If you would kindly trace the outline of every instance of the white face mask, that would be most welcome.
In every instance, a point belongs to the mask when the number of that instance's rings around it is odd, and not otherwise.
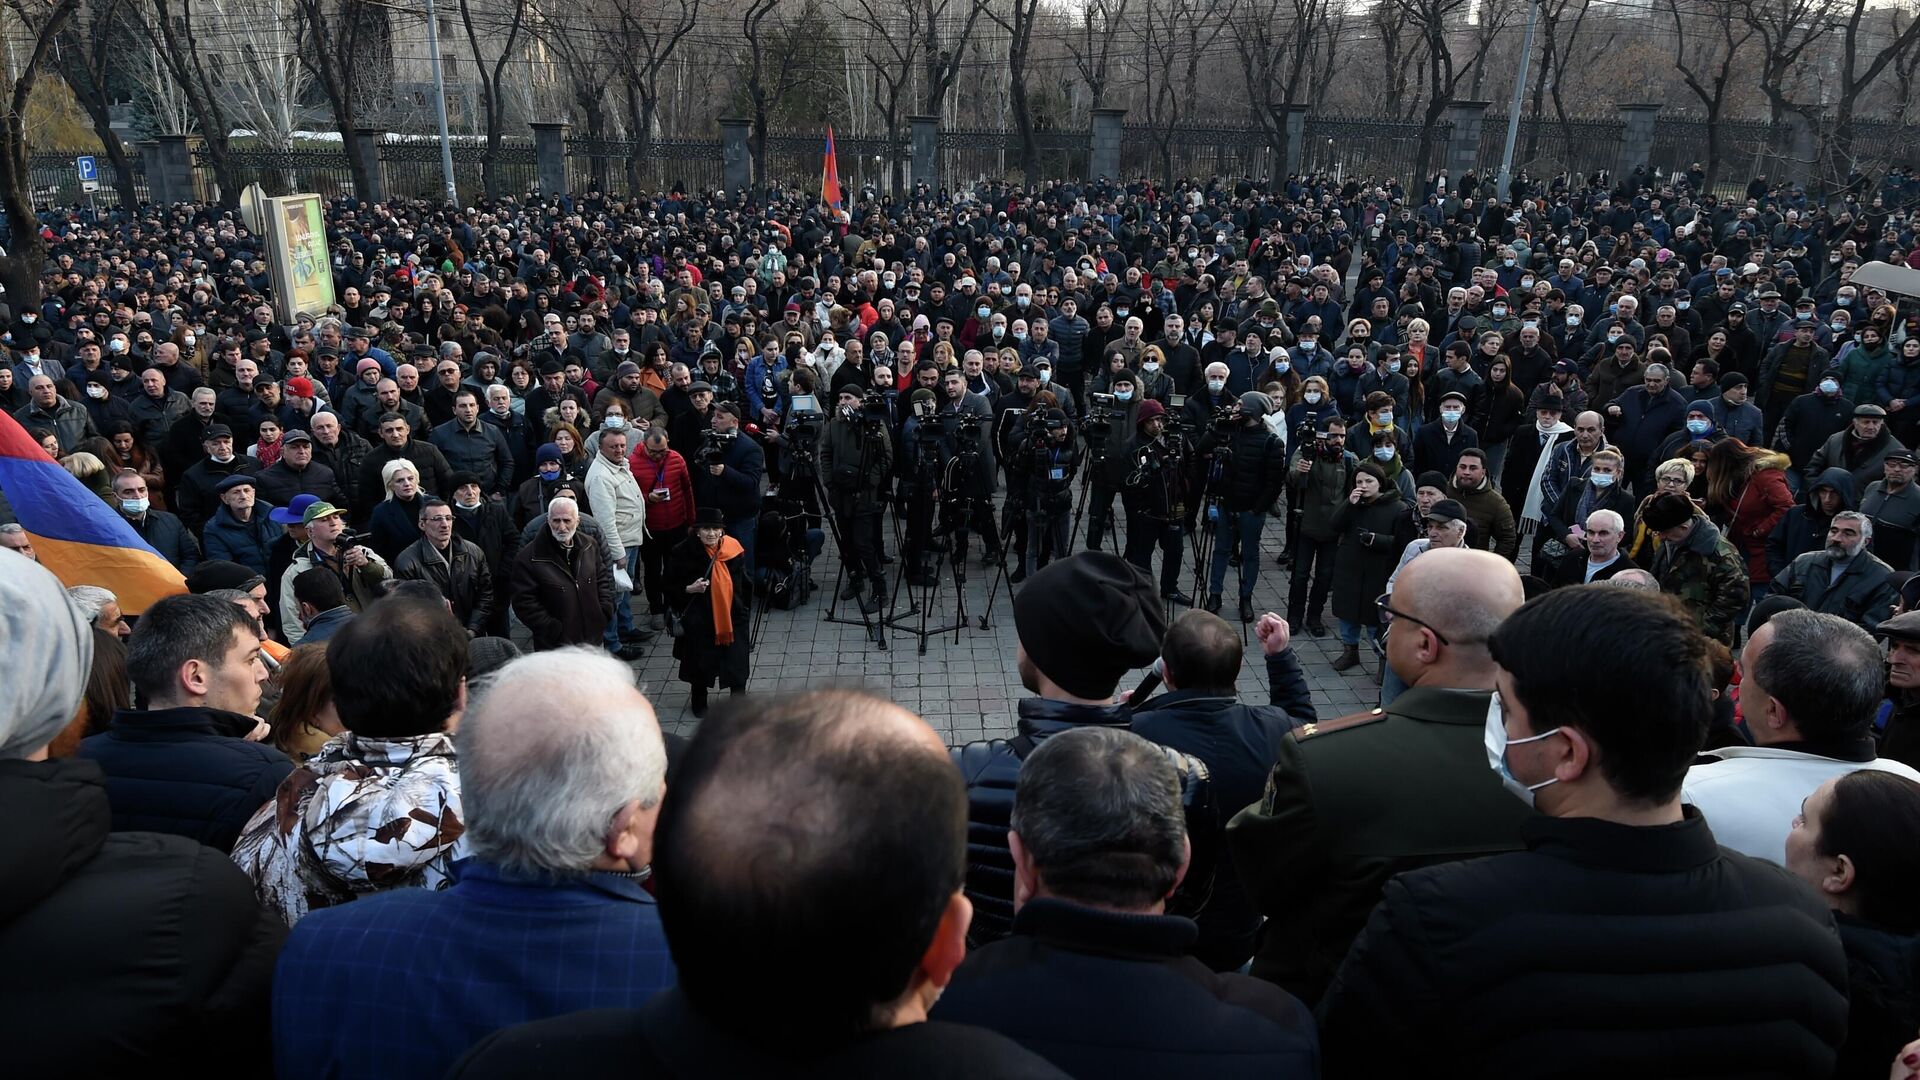
[[[1227,381],[1223,379],[1208,379],[1207,385],[1210,392],[1219,393],[1223,391]]]
[[[1522,739],[1509,739],[1504,724],[1504,719],[1499,700],[1496,696],[1491,702],[1485,727],[1484,742],[1490,767],[1499,775],[1503,786],[1530,807],[1535,805],[1535,791],[1559,781],[1557,777],[1531,785],[1522,784],[1512,774],[1506,760],[1506,752],[1510,746],[1538,742],[1559,733],[1561,729],[1557,727],[1546,732]]]
[[[1318,404],[1322,399],[1322,395],[1317,391],[1308,391],[1303,396],[1304,401],[1309,404]]]

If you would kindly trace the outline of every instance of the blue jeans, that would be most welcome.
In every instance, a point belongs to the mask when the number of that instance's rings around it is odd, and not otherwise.
[[[621,646],[620,634],[631,632],[634,627],[630,602],[631,590],[617,591],[615,602],[615,618],[609,621],[602,639],[608,648],[617,650]],[[626,563],[625,570],[631,577],[640,573],[640,547],[632,546],[624,549]]]
[[[1362,632],[1366,633],[1372,643],[1378,645],[1380,638],[1380,628],[1365,626],[1341,618],[1338,622],[1338,637],[1343,645],[1356,645],[1360,643]]]
[[[1214,523],[1215,543],[1210,572],[1210,594],[1222,594],[1230,556],[1237,535],[1241,548],[1240,583],[1240,596],[1251,598],[1259,573],[1260,538],[1265,515],[1251,511],[1228,511],[1223,508],[1218,521]]]

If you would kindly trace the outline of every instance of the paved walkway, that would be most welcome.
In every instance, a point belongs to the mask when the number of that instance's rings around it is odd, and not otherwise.
[[[831,545],[814,567],[820,591],[799,610],[768,612],[756,645],[750,690],[794,690],[825,685],[862,686],[924,716],[951,743],[1012,734],[1015,701],[1026,695],[1016,669],[1016,640],[1006,584],[978,565],[977,539],[964,584],[968,628],[932,637],[923,656],[913,635],[896,630],[889,634],[887,651],[877,651],[863,628],[823,620],[839,563]],[[1340,650],[1329,614],[1327,636],[1315,639],[1296,627],[1294,642],[1305,668],[1320,717],[1329,718],[1373,707],[1377,700],[1375,657],[1363,650],[1363,668],[1337,674],[1329,666]],[[645,690],[668,730],[689,734],[699,722],[687,709],[689,687],[678,681],[671,640],[662,635],[647,645],[648,655],[635,663]],[[1256,614],[1269,611],[1284,613],[1288,574],[1273,563],[1282,545],[1281,522],[1272,520],[1264,534],[1259,581],[1255,589]],[[1246,659],[1239,682],[1239,692],[1249,700],[1265,701],[1264,666],[1248,627]],[[957,616],[952,579],[943,578],[930,611],[929,625],[953,625]],[[1223,616],[1234,619],[1235,572],[1230,571]],[[978,624],[988,608],[988,588],[1000,581],[987,629]],[[835,614],[858,620],[857,605],[843,601]],[[1138,673],[1123,679],[1123,690],[1138,684]]]

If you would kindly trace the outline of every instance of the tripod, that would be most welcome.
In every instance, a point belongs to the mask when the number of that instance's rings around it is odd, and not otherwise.
[[[930,454],[936,447],[929,444],[916,448],[915,466],[916,494],[912,501],[907,528],[907,537],[887,615],[883,621],[887,627],[917,636],[919,640],[918,654],[925,655],[931,637],[953,632],[957,644],[960,632],[967,624],[961,565],[952,566],[959,614],[954,624],[929,627],[929,617],[941,583],[938,567],[929,567],[917,585],[909,582],[909,569],[917,570],[919,560],[931,552],[934,535],[930,497],[936,488],[942,492],[942,512],[950,519],[939,531],[939,535],[949,535],[957,529],[952,521],[950,488],[938,488],[935,482],[939,461]],[[903,594],[909,598],[905,612],[898,611]],[[913,553],[911,559],[904,555],[909,550]],[[917,626],[912,621],[918,615]]]
[[[865,605],[856,603],[859,620],[841,618],[836,614],[841,590],[847,571],[847,560],[853,550],[851,541],[844,530],[840,515],[835,511],[814,461],[810,460],[795,463],[795,473],[805,470],[839,556],[839,566],[824,616],[825,621],[846,625],[861,625],[879,650],[887,651],[886,636]],[[864,427],[861,433],[860,477],[867,476],[867,453]],[[878,588],[885,584],[883,580],[871,583],[871,587]]]

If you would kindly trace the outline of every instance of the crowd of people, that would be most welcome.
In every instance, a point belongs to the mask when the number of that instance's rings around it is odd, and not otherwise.
[[[1920,267],[1920,239],[1898,186],[1821,203],[1781,184],[1716,199],[1686,173],[1486,186],[1469,177],[1418,194],[1361,182],[1064,184],[856,200],[850,212],[715,193],[328,208],[335,308],[279,318],[256,237],[215,206],[48,217],[52,259],[38,306],[9,297],[0,406],[184,577],[186,590],[130,617],[110,590],[54,580],[21,525],[0,523],[0,632],[29,677],[0,688],[0,803],[18,810],[0,855],[0,934],[31,1071],[100,1073],[163,1060],[236,1073],[482,1076],[619,1065],[647,1075],[1378,1075],[1412,1060],[1500,1075],[1611,1075],[1655,1061],[1686,1075],[1903,1076],[1920,1068],[1920,912],[1905,897],[1920,861],[1920,312],[1852,279],[1868,259]],[[970,569],[1006,579],[1025,688],[1009,737],[948,748],[912,713],[854,690],[753,695],[755,625],[768,608],[849,604],[870,626]],[[1332,631],[1338,672],[1373,669],[1380,708],[1322,719],[1292,639]],[[691,740],[664,735],[630,663],[669,644],[701,725]],[[1285,615],[1255,606],[1260,571],[1278,555]],[[1269,697],[1237,696],[1250,634]]]

